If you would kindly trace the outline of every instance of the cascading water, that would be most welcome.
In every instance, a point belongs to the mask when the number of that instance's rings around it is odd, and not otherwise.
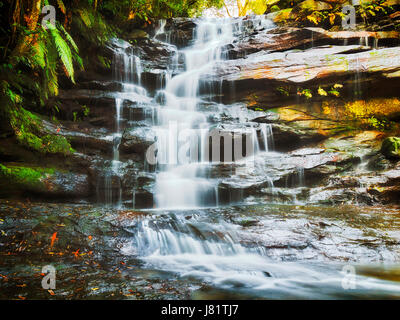
[[[154,174],[155,180],[151,190],[157,210],[149,210],[150,214],[135,220],[129,228],[134,229],[133,238],[122,246],[123,253],[136,256],[146,263],[144,267],[161,270],[206,280],[220,287],[234,287],[235,291],[249,288],[264,292],[267,297],[274,291],[274,297],[298,296],[310,298],[322,281],[326,281],[326,298],[341,285],[342,275],[335,267],[319,269],[313,267],[270,259],[275,249],[267,249],[258,240],[252,241],[252,234],[234,221],[237,208],[229,209],[217,205],[242,201],[244,196],[243,188],[231,188],[228,181],[231,177],[238,186],[244,177],[255,177],[265,170],[266,157],[271,162],[277,162],[271,124],[250,123],[242,110],[234,105],[224,106],[221,97],[223,82],[209,84],[200,81],[202,74],[213,71],[213,66],[220,61],[228,58],[222,48],[234,40],[251,24],[260,28],[272,28],[272,23],[263,17],[247,19],[196,20],[195,38],[189,47],[176,51],[168,68],[160,73],[153,99],[148,98],[146,90],[141,85],[141,62],[133,53],[127,54],[124,49],[114,57],[115,79],[123,84],[123,91],[116,96],[116,114],[113,158],[110,172],[118,177],[123,164],[119,158],[119,145],[126,122],[123,118],[124,101],[129,100],[139,104],[144,101],[144,109],[156,138],[153,150],[155,163],[144,162],[149,174]],[[251,146],[251,152],[245,155],[258,160],[247,163],[245,157],[231,159],[224,154],[223,161],[213,159],[215,142],[209,133],[219,130],[232,139],[245,136],[245,146]],[[233,121],[218,126],[210,120],[210,113],[223,114],[226,108]],[[217,177],[212,173],[219,166],[232,166],[235,175],[224,180]],[[161,21],[153,38],[168,42],[170,31],[166,31],[166,21]],[[300,164],[298,171],[298,187],[304,185],[304,165]],[[285,231],[274,233],[270,229],[279,248],[279,238],[285,236]],[[203,94],[205,87],[219,104],[211,104],[208,96]],[[279,223],[287,218],[274,220],[268,211],[267,215],[270,223]],[[114,192],[111,177],[106,183],[106,188]],[[107,196],[107,202],[111,202],[116,196],[112,193]],[[272,179],[264,186],[273,189]],[[268,221],[260,219],[260,223],[266,226]],[[293,228],[297,228],[304,222],[300,221]],[[238,174],[236,166],[244,171]],[[206,112],[211,105],[213,112]],[[244,221],[245,225],[255,221]],[[307,255],[307,244],[303,254]],[[286,250],[290,253],[290,246]]]
[[[235,33],[241,33],[244,26],[242,19],[219,19],[218,21],[208,20],[200,20],[195,31],[195,39],[193,45],[177,53],[185,58],[185,71],[172,76],[175,70],[168,70],[165,76],[165,89],[158,90],[154,99],[161,104],[156,117],[158,125],[153,128],[157,137],[157,170],[154,194],[156,207],[164,210],[173,208],[188,209],[195,207],[213,207],[219,205],[219,194],[218,181],[209,178],[206,173],[211,166],[220,162],[210,162],[209,150],[215,142],[210,135],[212,128],[205,115],[198,108],[204,101],[199,93],[201,74],[212,70],[214,63],[227,58],[221,47],[235,40]],[[164,269],[212,279],[218,282],[233,281],[231,280],[258,283],[268,280],[269,275],[265,267],[265,261],[262,257],[265,253],[262,247],[247,248],[240,244],[235,228],[232,224],[222,223],[217,224],[223,227],[223,231],[213,230],[213,225],[192,219],[189,225],[183,216],[175,216],[173,223],[158,225],[156,221],[147,219],[139,222],[132,246],[125,247],[128,253],[135,253],[152,265],[156,265]],[[229,138],[232,132],[236,131],[236,137],[250,137],[245,142],[251,144],[251,155],[274,150],[272,128],[270,124],[238,124],[238,127],[226,132]],[[271,23],[265,19],[259,19],[253,23],[262,27],[271,27]],[[243,192],[239,190],[229,192],[229,199],[241,198]],[[156,34],[160,39],[166,23],[162,22]],[[190,145],[183,154],[180,148]],[[202,228],[208,229],[207,234],[200,232]],[[228,161],[224,153],[224,162]],[[248,263],[239,263],[239,261],[248,261]],[[243,117],[238,113],[238,119]]]
[[[235,32],[242,32],[242,20],[220,19],[216,20],[199,20],[195,32],[195,39],[193,45],[180,52],[185,62],[185,71],[173,77],[171,75],[172,69],[166,79],[165,89],[158,92],[157,96],[162,98],[164,104],[158,113],[159,125],[156,129],[158,138],[158,159],[160,172],[157,174],[155,192],[155,203],[158,208],[187,208],[213,206],[218,205],[218,182],[202,177],[199,173],[210,159],[207,159],[209,144],[210,125],[207,121],[205,115],[197,110],[198,105],[202,102],[202,98],[199,94],[200,80],[201,74],[210,71],[215,63],[227,58],[222,48],[234,40]],[[267,151],[274,146],[266,141],[272,141],[272,133],[270,125],[262,125],[261,129],[253,129],[252,133],[255,151]],[[263,27],[272,25],[267,19],[260,19],[254,23]],[[161,22],[160,30],[156,32],[156,36],[160,36],[166,24]],[[166,160],[168,162],[160,165],[161,160]],[[188,146],[187,150],[181,148]],[[261,131],[262,138],[259,137]],[[184,160],[189,157],[189,161]]]
[[[119,208],[122,204],[122,192],[120,166],[121,166],[119,148],[122,136],[122,130],[121,126],[124,102],[126,99],[135,100],[136,95],[142,96],[146,96],[146,90],[140,86],[142,69],[140,58],[125,51],[127,48],[122,47],[115,52],[113,59],[113,78],[122,85],[122,92],[115,97],[115,128],[111,138],[113,142],[113,157],[111,161],[111,165],[107,168],[104,174],[104,200],[106,204],[111,205],[116,204]]]

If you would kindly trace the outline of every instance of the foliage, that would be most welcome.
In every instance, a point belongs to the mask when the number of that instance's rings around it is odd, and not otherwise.
[[[6,166],[0,163],[0,176],[2,181],[7,181],[13,184],[22,185],[29,187],[45,187],[45,186],[41,179],[47,175],[55,172],[51,169],[40,168],[36,168],[17,166]]]
[[[310,89],[302,89],[304,90],[300,90],[296,93],[300,96],[303,96],[307,98],[308,99],[312,98],[312,93]]]
[[[317,26],[329,28],[335,25],[341,25],[341,21],[344,16],[342,12],[343,5],[343,1],[334,0],[328,1],[318,1],[314,0],[298,1],[293,1],[281,0],[276,2],[273,6],[267,6],[267,12],[274,12],[278,8],[282,10],[285,9],[287,18],[285,19],[292,19],[303,25],[310,26]],[[357,19],[362,19],[363,23],[367,26],[395,11],[394,10],[387,0],[368,0],[366,1],[361,1],[360,4],[355,6]],[[281,22],[286,22],[282,17],[277,17],[274,19]],[[287,14],[290,10],[290,15]]]
[[[382,143],[381,151],[384,156],[390,159],[399,159],[400,157],[400,138],[398,137],[387,137]]]
[[[367,101],[363,100],[359,100],[351,102],[347,102],[345,105],[345,109],[354,116],[360,118],[368,118],[374,116],[380,118],[384,116],[391,116],[389,115],[394,114],[400,113],[400,100],[396,98],[390,99],[380,99],[372,99]]]
[[[322,88],[320,86],[318,89],[318,94],[321,96],[327,96],[327,92]]]
[[[282,95],[285,96],[289,96],[289,89],[287,88],[282,87],[279,87],[275,89]]]
[[[369,118],[368,117],[367,122],[368,126],[376,130],[382,131],[387,130],[391,128],[391,123],[384,117],[380,119],[379,119],[374,116],[373,116]]]

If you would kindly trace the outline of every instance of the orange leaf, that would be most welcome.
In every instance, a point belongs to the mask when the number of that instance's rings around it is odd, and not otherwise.
[[[53,233],[53,234],[51,238],[51,241],[50,248],[52,248],[54,244],[55,241],[58,240],[57,236],[57,232]]]

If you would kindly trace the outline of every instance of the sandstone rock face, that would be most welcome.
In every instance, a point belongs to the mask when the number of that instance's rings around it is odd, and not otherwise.
[[[217,67],[217,75],[226,81],[234,81],[250,79],[264,79],[295,83],[305,83],[312,80],[322,79],[332,77],[334,78],[347,73],[371,73],[391,78],[396,78],[400,76],[400,59],[398,56],[398,48],[385,48],[380,50],[355,53],[347,56],[346,52],[358,49],[360,46],[332,46],[311,49],[306,51],[280,52],[265,54],[256,54],[245,59],[241,59],[222,63]]]

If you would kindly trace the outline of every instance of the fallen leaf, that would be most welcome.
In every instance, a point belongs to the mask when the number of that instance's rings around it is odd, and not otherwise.
[[[81,249],[76,250],[78,251],[72,252],[72,254],[77,258],[78,258],[79,250]]]
[[[55,241],[58,240],[57,236],[57,232],[53,233],[53,234],[51,238],[51,241],[50,248],[52,248],[54,244]]]

